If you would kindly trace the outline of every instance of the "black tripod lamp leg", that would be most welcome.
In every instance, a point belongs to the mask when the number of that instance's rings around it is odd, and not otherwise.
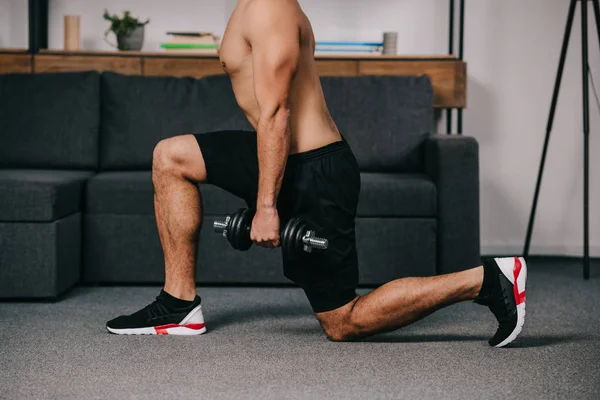
[[[533,201],[528,224],[523,254],[524,257],[528,257],[535,216],[543,173],[545,164],[550,135],[552,128],[560,88],[564,67],[565,61],[574,15],[576,0],[571,0],[570,2],[567,20],[562,45],[559,62],[552,98],[547,124],[545,138],[542,153],[536,184]]]
[[[592,0],[594,12],[595,17],[596,27],[598,37],[598,41],[600,45],[600,9],[599,0]]]
[[[587,17],[587,0],[582,0],[581,9],[582,49],[582,77],[583,109],[583,123],[584,145],[584,218],[583,224],[584,226],[584,247],[583,270],[584,279],[589,279],[589,212],[589,95],[588,91],[589,87],[588,62],[588,40]]]

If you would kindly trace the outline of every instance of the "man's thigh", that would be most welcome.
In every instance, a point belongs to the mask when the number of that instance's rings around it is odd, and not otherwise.
[[[206,182],[219,187],[245,200],[250,208],[255,208],[258,184],[258,161],[257,154],[256,133],[249,131],[219,131],[215,132],[194,134],[203,157],[207,175]]]
[[[316,234],[327,239],[329,243],[327,250],[315,250],[310,253],[302,252],[290,256],[284,251],[284,274],[304,290],[315,313],[331,311],[349,303],[356,297],[356,287],[358,283],[358,267],[355,232],[355,218],[360,188],[360,177],[356,163],[351,151],[345,143],[337,143],[328,151],[322,151],[321,156],[291,157],[289,166],[286,170],[278,207],[283,223],[295,216],[303,219]]]

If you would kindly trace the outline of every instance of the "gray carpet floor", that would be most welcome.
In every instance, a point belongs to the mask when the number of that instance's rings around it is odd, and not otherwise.
[[[527,297],[527,319],[522,333],[510,348],[493,349],[485,342],[494,332],[495,320],[486,308],[469,302],[448,307],[406,328],[356,343],[336,343],[326,340],[301,290],[289,288],[200,288],[208,330],[204,335],[192,337],[156,336],[119,336],[106,333],[104,322],[119,314],[133,312],[151,301],[158,291],[158,287],[83,287],[75,289],[57,303],[0,303],[0,399],[245,399],[591,399],[600,399],[600,269],[595,265],[591,280],[583,281],[579,267],[571,261],[558,261],[550,264],[530,263]]]

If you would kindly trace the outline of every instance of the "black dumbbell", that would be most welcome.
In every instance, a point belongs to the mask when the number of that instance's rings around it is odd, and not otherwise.
[[[290,255],[301,251],[310,252],[314,249],[326,250],[328,246],[328,240],[326,239],[315,237],[315,232],[309,229],[307,224],[299,218],[292,218],[285,226],[280,235],[282,249]],[[244,251],[249,249],[253,243],[250,237],[250,232],[255,211],[242,208],[232,214],[227,216],[224,221],[215,221],[213,225],[215,232],[220,233],[228,240],[234,249]]]

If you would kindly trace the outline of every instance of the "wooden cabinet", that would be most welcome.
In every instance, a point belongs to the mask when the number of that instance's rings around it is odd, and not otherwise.
[[[32,73],[32,56],[24,52],[20,52],[10,53],[0,53],[0,74],[17,73]]]
[[[217,58],[187,58],[147,57],[143,59],[143,74],[147,76],[165,76],[188,77],[201,78],[208,75],[225,74]]]
[[[138,57],[102,56],[66,55],[51,55],[41,54],[34,56],[34,64],[33,73],[60,72],[66,72],[96,70],[100,72],[107,71],[117,72],[123,74],[138,75],[142,74],[142,59]]]
[[[318,72],[322,76],[358,76],[358,65],[357,61],[353,60],[316,60],[316,65]]]
[[[201,78],[205,76],[224,73],[217,56],[172,54],[145,52],[72,52],[47,50],[33,56],[25,53],[19,54],[0,51],[0,73],[19,72],[29,72],[38,73],[95,70],[100,72],[111,71],[123,74],[130,74],[150,76],[168,76]],[[316,66],[320,76],[400,75],[429,75],[434,91],[434,108],[466,108],[466,63],[451,56],[343,56],[317,55]]]
[[[359,61],[358,67],[359,75],[428,75],[434,88],[434,107],[443,108],[466,108],[466,67],[464,62],[452,62],[448,60],[417,60],[410,62],[390,60],[382,61],[368,60],[370,61]]]

